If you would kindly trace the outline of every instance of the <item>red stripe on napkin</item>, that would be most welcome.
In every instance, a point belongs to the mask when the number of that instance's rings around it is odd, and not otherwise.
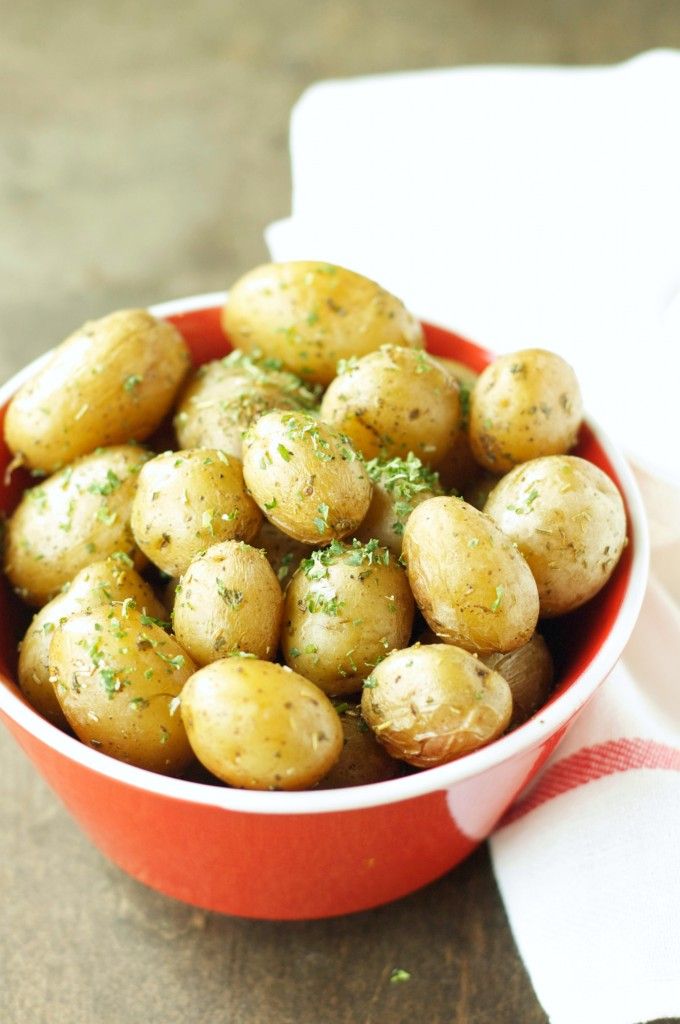
[[[510,824],[549,800],[573,789],[609,775],[636,769],[647,768],[680,771],[680,750],[654,741],[639,739],[620,739],[609,741],[582,749],[551,766],[530,793],[512,806],[500,822],[500,827]]]

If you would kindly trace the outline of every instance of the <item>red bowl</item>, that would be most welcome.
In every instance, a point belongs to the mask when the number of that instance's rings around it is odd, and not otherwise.
[[[352,789],[283,793],[242,791],[163,777],[111,759],[53,727],[29,706],[15,684],[16,646],[27,615],[2,581],[0,598],[0,718],[97,847],[133,877],[175,898],[215,911],[254,918],[299,919],[339,915],[386,903],[419,888],[452,868],[486,838],[517,795],[536,774],[578,714],[618,660],[634,626],[641,604],[647,576],[648,540],[640,495],[623,457],[591,421],[583,427],[577,453],[598,465],[618,483],[626,503],[630,543],[607,587],[585,607],[551,625],[558,666],[558,686],[549,703],[527,723],[496,742],[456,762],[394,780]],[[226,297],[215,293],[153,307],[151,311],[174,322],[186,338],[198,363],[224,354],[230,349],[219,324],[219,309]],[[493,355],[448,331],[425,324],[428,351],[483,369]],[[16,472],[10,485],[0,487],[0,508],[10,513],[29,477]],[[19,384],[37,370],[40,359],[0,389],[0,417]],[[0,453],[0,480],[11,456],[3,444]]]

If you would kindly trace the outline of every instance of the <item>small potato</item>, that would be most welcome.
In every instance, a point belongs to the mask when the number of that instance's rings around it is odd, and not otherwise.
[[[435,497],[419,505],[410,516],[405,528],[403,553],[412,590],[417,603],[428,624],[441,640],[476,653],[512,650],[527,642],[535,630],[539,606],[537,589],[531,571],[521,555],[490,518],[456,497]]]
[[[423,769],[446,763],[482,747],[502,735],[509,724],[512,712],[512,698],[509,685],[498,673],[488,668],[477,658],[458,647],[441,644],[417,646],[394,652],[378,665],[364,686],[362,697],[362,714],[380,742],[391,755]]]
[[[277,652],[283,607],[283,598],[280,585],[262,550],[237,541],[226,541],[214,545],[191,562],[177,589],[173,615],[173,627],[178,640],[197,664],[204,665],[225,657],[234,650],[250,653],[264,660],[273,660]]]
[[[547,700],[554,682],[554,670],[552,658],[548,647],[543,637],[536,632],[529,642],[516,650],[505,654],[496,653],[480,657],[485,664],[503,676],[511,689],[513,701],[513,711],[509,728],[515,728],[528,720]]]
[[[367,515],[356,532],[358,539],[366,542],[375,538],[397,557],[401,554],[404,526],[413,509],[424,500],[443,493],[438,474],[425,466],[413,453],[409,453],[406,459],[396,458],[387,461],[373,458],[365,467],[373,484],[373,494]]]
[[[422,327],[400,301],[371,280],[344,268],[323,263],[297,261],[260,266],[248,273],[232,286],[222,317],[223,327],[235,347],[247,352],[259,349],[267,356],[279,359],[301,378],[326,385],[334,378],[338,361],[370,352],[387,343],[417,348],[423,345]]]
[[[308,557],[311,552],[310,546],[300,543],[282,532],[265,518],[260,529],[252,543],[254,547],[263,549],[270,564],[282,586],[286,585],[302,559]]]
[[[121,446],[101,450],[84,457],[25,492],[22,499],[7,524],[5,559],[5,571],[20,597],[33,606],[40,607],[50,600],[84,567],[118,552],[131,555],[139,566],[143,560],[137,551],[130,524],[131,507],[141,469],[150,454],[135,446]]]
[[[74,615],[55,630],[49,653],[50,675],[58,698],[69,724],[81,741],[117,759],[148,770],[168,774],[179,774],[193,758],[177,706],[179,693],[195,667],[175,639],[131,607],[122,609],[120,615],[112,616],[110,608],[104,607],[85,614]]]
[[[336,710],[339,714],[344,736],[344,742],[342,752],[338,761],[319,784],[319,789],[329,789],[367,785],[389,780],[402,774],[401,763],[391,756],[377,741],[375,736],[361,716],[359,706],[341,704],[336,706]]]
[[[149,617],[165,619],[165,611],[150,587],[132,567],[132,560],[122,552],[105,560],[94,563],[77,574],[64,593],[58,595],[35,615],[21,644],[18,666],[18,681],[22,691],[36,710],[56,726],[64,727],[67,723],[49,678],[49,652],[54,630],[71,615],[103,606],[118,608],[118,614],[123,605],[135,607]]]
[[[367,458],[406,458],[411,451],[426,464],[434,466],[441,462],[452,448],[460,430],[461,418],[459,388],[456,380],[424,352],[393,346],[384,346],[379,350],[357,360],[352,360],[328,388],[321,403],[321,418],[350,437],[358,450]]]
[[[489,496],[484,510],[524,555],[537,583],[542,618],[565,614],[590,600],[605,584],[611,576],[626,544],[626,517],[621,495],[612,480],[592,463],[574,456],[549,456],[520,465],[503,477]]]
[[[164,572],[172,576],[181,576],[198,553],[223,540],[253,540],[262,521],[260,511],[246,491],[241,464],[235,457],[214,449],[193,449],[179,452],[166,452],[154,458],[145,465],[139,477],[139,485],[132,508],[131,523],[136,542],[149,559]]]
[[[334,541],[328,548],[315,551],[309,559],[304,560],[290,582],[285,595],[283,631],[280,638],[285,661],[330,694],[349,694],[360,690],[362,681],[379,659],[392,649],[404,646],[410,638],[414,612],[414,603],[404,571],[389,552],[374,540],[363,546],[356,539],[350,547]]]
[[[202,447],[217,448],[242,459],[242,438],[245,431],[259,416],[273,409],[313,409],[317,402],[317,394],[291,373],[283,371],[278,361],[254,358],[237,351],[224,358],[201,366],[191,378],[180,397],[174,422],[179,445],[183,449]]]
[[[528,349],[497,358],[481,374],[471,396],[469,433],[473,452],[480,465],[494,473],[505,473],[517,464],[540,456],[565,453],[576,443],[583,413],[582,399],[578,382],[573,369],[559,355],[540,349]]]
[[[275,411],[260,418],[248,431],[244,440],[243,472],[249,491],[268,519],[283,532],[303,543],[317,545],[352,534],[367,513],[370,502],[372,486],[364,465],[347,438],[327,425],[302,412],[279,412]]]
[[[296,790],[312,787],[332,768],[342,751],[343,735],[339,717],[329,700],[314,684],[286,667],[254,659],[235,657],[215,662],[197,671],[183,690],[181,704],[182,716],[192,746],[201,763],[215,775],[232,786],[250,789]]]
[[[174,326],[153,316],[144,310],[123,310],[85,324],[58,347],[43,368],[20,389],[10,403],[5,421],[5,437],[10,450],[21,455],[26,466],[52,472],[99,447],[144,440],[153,433],[170,409],[178,389],[190,365],[189,351],[183,338]]]

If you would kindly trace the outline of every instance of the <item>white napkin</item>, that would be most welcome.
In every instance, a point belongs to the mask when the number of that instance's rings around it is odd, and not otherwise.
[[[652,580],[638,626],[624,658],[561,745],[539,780],[491,841],[494,866],[515,938],[539,998],[554,1024],[630,1024],[680,1013],[680,489],[678,390],[680,379],[680,53],[658,50],[612,68],[492,68],[444,70],[321,83],[302,95],[292,117],[293,210],[291,218],[270,226],[266,236],[274,259],[323,259],[358,269],[391,289],[422,317],[444,324],[497,351],[533,346],[551,347],[573,362],[581,380],[587,406],[634,458],[653,528]]]

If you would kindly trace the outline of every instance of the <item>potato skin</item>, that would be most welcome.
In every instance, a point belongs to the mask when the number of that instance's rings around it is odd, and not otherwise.
[[[88,613],[74,615],[55,630],[49,653],[50,673],[59,702],[72,729],[83,742],[115,758],[148,770],[168,774],[179,774],[193,758],[182,721],[173,701],[196,668],[175,639],[153,624],[145,624],[141,613],[131,607],[112,619],[109,608],[101,608]]]
[[[551,617],[567,613],[588,601],[605,585],[615,568],[626,544],[626,518],[622,498],[614,482],[594,464],[575,456],[563,455],[536,459],[517,467],[501,479],[487,499],[485,511],[524,555],[538,585],[541,617]]]
[[[157,319],[143,309],[117,311],[101,319],[86,323],[60,345],[43,368],[21,387],[10,403],[5,421],[5,438],[10,449],[21,454],[26,465],[50,473],[99,447],[116,445],[149,437],[169,411],[179,387],[190,365],[189,351],[183,338],[172,324]]]
[[[197,554],[218,542],[231,539],[249,541],[257,534],[261,521],[260,511],[246,491],[241,464],[235,457],[214,449],[192,449],[178,452],[165,452],[147,463],[140,474],[138,488],[132,508],[131,523],[136,542],[149,559],[164,572],[172,576],[181,576]]]
[[[264,550],[265,554],[281,585],[286,586],[302,559],[308,557],[312,550],[310,546],[295,540],[280,530],[265,518],[256,537],[252,543],[254,547]]]
[[[411,451],[427,465],[437,466],[453,447],[461,426],[461,414],[458,382],[425,352],[385,345],[379,350],[352,362],[328,387],[321,404],[321,418],[350,437],[358,450],[368,459],[375,457],[387,459],[397,456],[405,459]]]
[[[363,719],[358,705],[336,705],[336,709],[339,714],[344,736],[342,752],[339,759],[319,784],[319,789],[331,789],[373,784],[395,778],[402,774],[402,764],[391,756],[381,744],[377,742],[375,736]]]
[[[490,668],[501,674],[511,688],[513,701],[513,714],[508,728],[513,729],[527,721],[547,700],[554,684],[554,667],[550,651],[544,639],[539,633],[535,633],[529,642],[516,650],[505,654],[496,653],[481,656],[481,660]]]
[[[265,264],[249,272],[232,286],[222,316],[223,327],[235,347],[249,353],[258,348],[267,356],[279,359],[302,379],[326,385],[335,377],[337,361],[370,352],[387,343],[417,348],[423,347],[422,327],[400,301],[371,280],[342,267],[310,261]]]
[[[82,458],[26,491],[7,525],[5,557],[5,571],[17,592],[28,604],[40,607],[53,598],[85,566],[120,551],[133,557],[139,566],[142,560],[137,550],[130,524],[130,514],[141,468],[150,456],[147,452],[135,446],[120,446],[100,450]]]
[[[456,497],[436,497],[422,503],[412,513],[405,527],[403,553],[414,597],[429,626],[441,640],[476,653],[512,650],[527,642],[535,630],[539,607],[537,588],[529,568],[521,555],[490,518]]]
[[[304,413],[274,411],[263,416],[249,429],[244,440],[243,472],[249,491],[267,518],[284,533],[303,543],[317,545],[352,534],[366,514],[370,503],[372,486],[364,465],[347,438],[329,426]]]
[[[512,711],[512,698],[509,686],[502,676],[485,666],[481,661],[459,647],[442,644],[416,646],[394,652],[378,665],[365,685],[362,696],[362,713],[365,720],[391,755],[421,768],[444,764],[482,747],[500,736],[508,726]]]
[[[438,473],[430,470],[411,451],[405,459],[396,458],[389,460],[372,459],[365,467],[373,484],[373,493],[368,512],[356,533],[358,539],[365,542],[375,538],[397,557],[401,554],[404,526],[412,510],[424,500],[443,493]]]
[[[177,589],[173,613],[173,628],[178,640],[197,664],[202,665],[224,658],[229,651],[238,650],[252,654],[263,660],[273,660],[277,653],[283,606],[283,597],[280,585],[262,550],[237,541],[225,541],[211,547],[191,562]]]
[[[127,556],[120,554],[86,567],[75,576],[64,593],[58,595],[35,615],[20,646],[18,669],[19,687],[35,709],[53,724],[63,728],[68,725],[49,678],[49,650],[54,631],[61,622],[74,614],[103,606],[121,608],[123,601],[133,602],[137,609],[155,618],[165,619],[165,611],[150,587],[132,567],[132,562]]]
[[[414,611],[414,603],[404,571],[386,549],[378,546],[376,540],[364,546],[356,541],[350,546],[335,542],[329,548],[314,552],[310,558],[302,562],[286,590],[281,641],[284,658],[288,664],[329,694],[344,695],[356,692],[377,661],[389,651],[407,644],[411,633]]]
[[[184,689],[181,702],[182,716],[192,747],[202,764],[223,781],[240,788],[294,790],[312,787],[329,771],[341,754],[343,735],[339,717],[329,700],[315,685],[296,673],[279,665],[253,659],[236,657],[214,662],[195,673]]]
[[[481,374],[471,395],[469,434],[473,453],[480,465],[494,473],[505,473],[517,464],[542,456],[565,453],[576,443],[583,413],[583,405],[578,381],[572,367],[555,353],[540,349],[527,349],[497,358]]]

